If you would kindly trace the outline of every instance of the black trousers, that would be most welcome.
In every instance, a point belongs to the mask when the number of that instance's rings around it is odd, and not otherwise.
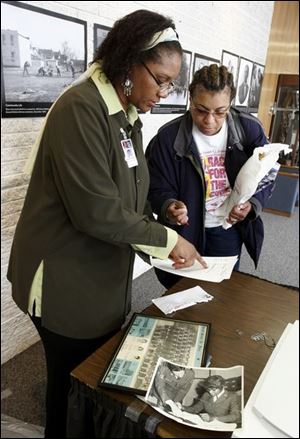
[[[68,399],[68,395],[70,388],[70,372],[118,331],[115,331],[99,338],[91,339],[75,339],[62,336],[52,332],[41,326],[41,318],[30,316],[41,338],[44,347],[46,360],[47,370],[46,407],[46,415],[45,438],[66,438],[66,426]]]

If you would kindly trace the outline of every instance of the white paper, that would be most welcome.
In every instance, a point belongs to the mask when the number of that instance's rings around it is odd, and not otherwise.
[[[168,259],[166,260],[155,259],[151,257],[150,259],[153,266],[162,270],[179,276],[208,281],[215,282],[220,282],[225,279],[230,279],[233,268],[235,264],[238,259],[238,256],[231,256],[227,257],[202,257],[208,263],[208,268],[204,268],[198,261],[195,261],[194,265],[188,268],[176,269],[172,268],[173,261]]]
[[[230,195],[221,206],[211,213],[216,216],[223,218],[223,228],[228,229],[233,225],[227,222],[228,217],[233,207],[244,203],[250,199],[255,193],[259,184],[272,168],[279,168],[278,160],[280,151],[284,151],[285,154],[292,151],[288,144],[276,143],[272,143],[254,149],[252,156],[247,160],[240,170],[236,178],[233,190]]]
[[[287,438],[291,437],[277,428],[264,418],[258,415],[257,411],[253,408],[256,398],[259,393],[264,381],[270,370],[274,361],[281,349],[293,325],[290,322],[286,327],[279,340],[255,386],[247,402],[244,412],[244,423],[243,428],[236,429],[232,435],[233,438]],[[279,395],[276,390],[277,383],[274,383],[272,395],[283,405],[286,403]],[[281,373],[281,379],[285,376],[284,369]],[[291,416],[287,419],[291,420]],[[298,414],[296,420],[298,419]]]
[[[254,403],[254,409],[262,416],[278,428],[292,437],[299,438],[299,322],[297,321],[292,326],[278,352],[264,380]]]
[[[195,287],[176,293],[151,300],[164,314],[168,314],[176,311],[182,309],[186,308],[200,302],[208,302],[214,298],[199,286],[195,286]]]

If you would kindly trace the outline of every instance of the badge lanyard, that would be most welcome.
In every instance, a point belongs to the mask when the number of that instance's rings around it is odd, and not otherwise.
[[[137,166],[138,164],[135,152],[132,141],[130,138],[128,138],[126,133],[124,129],[120,127],[120,132],[123,138],[124,139],[120,141],[124,154],[125,160],[127,164],[128,167],[131,168]]]

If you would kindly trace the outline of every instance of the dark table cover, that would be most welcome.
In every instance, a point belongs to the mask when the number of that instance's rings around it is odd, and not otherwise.
[[[148,416],[144,413],[140,413],[136,420],[132,420],[129,416],[128,407],[120,402],[114,400],[102,392],[91,388],[71,377],[72,384],[69,396],[69,404],[67,424],[67,438],[153,438],[158,437],[151,431],[155,429],[157,419]]]

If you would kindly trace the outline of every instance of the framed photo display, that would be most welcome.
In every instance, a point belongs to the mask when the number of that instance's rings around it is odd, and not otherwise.
[[[70,85],[86,69],[87,59],[86,41],[87,27],[86,22],[72,17],[66,16],[17,1],[2,1],[1,6],[2,15],[1,20],[1,52],[2,56],[1,63],[2,91],[2,117],[40,117],[45,116],[50,107],[64,89]]]
[[[169,361],[173,361],[187,367],[199,367],[205,364],[206,351],[210,328],[210,324],[159,317],[136,313],[133,317],[123,338],[116,352],[110,362],[103,376],[98,383],[99,386],[114,388],[137,394],[145,395],[148,388],[159,357],[163,357]]]
[[[188,93],[191,63],[192,53],[183,49],[183,55],[181,69],[179,74],[175,81],[175,89],[167,97],[160,100],[160,103],[151,108],[151,114],[159,114],[184,113],[187,107]]]
[[[94,53],[95,55],[98,48],[106,37],[108,33],[111,29],[110,27],[105,26],[98,24],[95,23],[94,26]]]
[[[235,87],[237,84],[239,65],[239,56],[235,54],[223,50],[222,53],[222,59],[221,64],[227,67],[228,71],[233,74],[234,79],[234,83]]]
[[[263,79],[264,70],[264,66],[260,64],[254,62],[253,66],[250,87],[248,105],[250,111],[253,112],[257,112],[259,104],[260,97]]]
[[[235,106],[248,107],[248,103],[249,97],[250,87],[253,65],[252,61],[246,59],[241,57],[240,59],[238,79],[237,85],[237,89],[235,102]]]
[[[220,61],[216,59],[212,58],[196,53],[194,55],[193,70],[193,74],[194,76],[195,72],[205,66],[208,66],[212,64],[216,64],[219,65],[220,63]]]

